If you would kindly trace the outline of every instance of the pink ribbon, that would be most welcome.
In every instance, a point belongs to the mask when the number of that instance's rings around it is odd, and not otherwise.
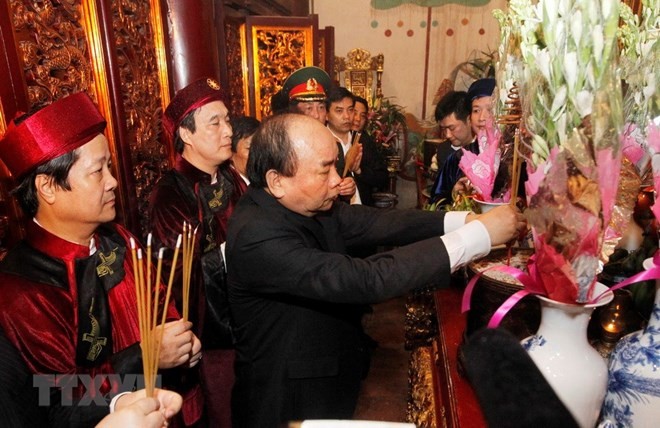
[[[471,296],[475,286],[480,277],[486,272],[492,270],[500,271],[508,274],[522,283],[524,288],[528,294],[543,294],[543,289],[537,285],[533,278],[523,271],[519,269],[504,265],[500,265],[498,266],[492,266],[480,272],[476,273],[468,283],[464,292],[462,300],[461,312],[467,312],[470,308]]]
[[[608,291],[614,291],[635,283],[650,280],[660,279],[660,251],[657,251],[653,257],[653,266],[649,269],[636,274],[629,278],[611,287],[607,290],[603,292],[589,302],[590,304],[595,303],[601,299]]]
[[[490,319],[488,324],[488,328],[494,328],[498,327],[504,317],[521,299],[530,294],[545,295],[545,290],[529,275],[519,269],[508,266],[500,265],[502,266],[493,266],[478,273],[468,282],[462,298],[461,312],[464,313],[470,309],[471,296],[478,280],[484,273],[490,270],[495,270],[507,273],[522,283],[524,288],[510,296],[495,312]],[[607,293],[641,281],[660,279],[660,250],[653,256],[653,267],[637,274],[611,287],[587,303],[591,304],[596,303]]]

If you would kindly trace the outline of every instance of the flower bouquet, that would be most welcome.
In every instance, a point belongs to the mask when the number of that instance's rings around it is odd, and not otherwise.
[[[625,84],[625,92],[623,106],[626,123],[623,136],[623,155],[636,166],[642,177],[648,170],[650,156],[658,152],[647,138],[653,136],[654,129],[659,125],[653,123],[651,119],[660,113],[660,105],[656,94],[660,84],[660,0],[643,0],[642,20],[625,4],[621,4],[621,18],[622,24],[618,32],[621,49],[620,62],[621,76]]]
[[[622,110],[621,91],[616,73],[616,36],[619,17],[619,0],[590,1],[586,0],[540,0],[536,5],[520,0],[510,12],[520,15],[517,21],[522,23],[520,49],[524,65],[524,124],[531,137],[527,162],[528,178],[525,187],[528,200],[527,219],[532,228],[535,254],[527,270],[541,293],[553,300],[568,303],[586,303],[592,298],[603,240],[615,202],[621,164],[620,133],[622,126]]]

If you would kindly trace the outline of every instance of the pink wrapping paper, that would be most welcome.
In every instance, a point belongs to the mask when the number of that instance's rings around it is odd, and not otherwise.
[[[469,151],[463,149],[463,155],[460,160],[459,165],[464,174],[470,181],[482,200],[486,202],[492,202],[492,193],[500,162],[499,149],[500,139],[501,135],[498,129],[494,125],[491,119],[487,124],[485,130],[480,131],[477,140],[479,144],[480,153],[477,155]]]

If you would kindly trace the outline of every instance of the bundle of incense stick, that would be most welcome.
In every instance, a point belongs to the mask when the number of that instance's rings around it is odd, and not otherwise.
[[[146,269],[143,262],[142,248],[137,248],[133,238],[130,239],[131,252],[133,263],[133,271],[135,283],[142,356],[144,377],[146,393],[148,397],[153,397],[158,369],[158,362],[160,354],[160,345],[163,335],[162,325],[165,324],[175,269],[182,238],[178,237],[171,269],[165,298],[161,308],[159,302],[159,298],[162,263],[164,248],[159,249],[155,282],[152,283],[152,265],[151,260],[152,250],[151,245],[152,237],[149,233],[147,241]],[[159,306],[162,312],[160,328],[156,330],[158,320]]]
[[[189,310],[190,282],[194,250],[197,228],[192,231],[192,226],[188,223],[184,221],[182,237],[183,235],[182,264],[182,270],[183,274],[182,279],[182,284],[183,288],[182,295],[182,305],[183,319],[188,322],[189,314]]]

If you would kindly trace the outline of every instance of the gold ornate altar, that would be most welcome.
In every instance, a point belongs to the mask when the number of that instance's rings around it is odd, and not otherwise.
[[[343,79],[343,85],[355,95],[365,98],[369,103],[372,108],[374,100],[382,99],[382,75],[384,67],[384,55],[381,53],[372,58],[369,51],[361,48],[356,48],[349,51],[346,57],[335,57],[334,72],[336,80],[341,83]]]

